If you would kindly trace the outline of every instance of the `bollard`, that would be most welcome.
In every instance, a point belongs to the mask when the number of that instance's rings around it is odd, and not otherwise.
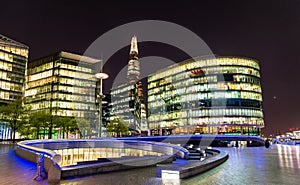
[[[266,139],[265,143],[265,147],[268,148],[270,147],[270,143],[268,139]]]
[[[34,180],[39,181],[40,181],[46,178],[46,175],[44,167],[44,155],[42,154],[38,154],[37,157],[37,173],[35,177],[34,176]]]

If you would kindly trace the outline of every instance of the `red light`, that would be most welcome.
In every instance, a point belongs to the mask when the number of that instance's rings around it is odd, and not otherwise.
[[[200,69],[194,69],[189,72],[191,72],[191,76],[197,77],[198,76],[204,76],[205,75],[205,71],[199,68]]]

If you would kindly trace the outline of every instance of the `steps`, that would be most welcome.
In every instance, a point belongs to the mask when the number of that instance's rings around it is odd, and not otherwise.
[[[189,153],[189,160],[202,160],[207,156],[205,152],[205,150],[201,150],[200,148],[193,149],[195,148],[190,148],[188,149]]]

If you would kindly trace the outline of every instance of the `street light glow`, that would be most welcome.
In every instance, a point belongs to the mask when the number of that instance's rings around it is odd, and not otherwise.
[[[95,76],[97,79],[106,79],[110,76],[108,74],[101,72],[100,73],[96,73]]]

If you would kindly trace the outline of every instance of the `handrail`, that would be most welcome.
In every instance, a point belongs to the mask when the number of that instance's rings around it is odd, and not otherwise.
[[[135,146],[137,147],[141,145],[151,145],[161,147],[167,147],[171,148],[177,152],[181,153],[180,157],[185,158],[188,156],[189,152],[184,148],[183,147],[167,143],[160,143],[148,141],[126,140],[117,139],[113,139],[109,138],[111,139],[79,139],[73,140],[69,139],[59,140],[29,140],[23,141],[18,143],[18,146],[32,151],[35,152],[46,154],[48,156],[53,160],[58,154],[57,154],[53,151],[51,149],[41,148],[39,146],[35,146],[35,145],[44,144],[46,146],[50,144],[55,144],[53,143],[63,146],[63,144],[82,143],[86,142],[87,144],[88,145],[80,145],[80,147],[85,148],[86,148],[91,145],[88,144],[95,144],[97,143],[101,144],[101,142],[112,142],[112,144],[117,144],[121,142],[126,145],[135,144],[131,146]],[[112,147],[114,148],[118,145],[112,145],[108,146],[101,146],[104,147]],[[68,148],[68,145],[65,145],[66,148]],[[55,161],[57,164],[60,160],[57,162],[57,160]],[[59,145],[58,148],[56,149],[59,149]],[[78,147],[73,147],[76,148]]]
[[[56,163],[60,162],[61,158],[61,156],[60,155],[55,153],[54,151],[47,149],[36,147],[24,144],[29,142],[27,141],[22,141],[17,143],[18,147],[21,147],[31,151],[35,153],[40,153],[45,155],[49,157],[50,157],[50,159]],[[31,140],[34,141],[39,141],[37,140]]]

